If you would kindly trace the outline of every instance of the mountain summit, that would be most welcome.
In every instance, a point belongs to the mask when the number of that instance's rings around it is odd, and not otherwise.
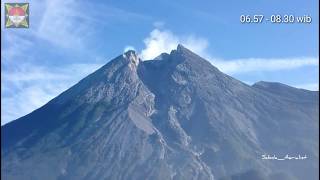
[[[251,87],[221,72],[207,61],[181,45],[169,54],[163,53],[154,60],[142,61],[134,51],[128,51],[114,59],[35,111],[1,127],[1,177],[7,180],[88,180],[114,179],[119,180],[139,180],[143,179],[158,180],[170,179],[179,180],[232,180],[236,179],[253,180],[318,179],[319,117],[319,93],[295,88],[277,83],[259,82]],[[279,159],[287,157],[284,161],[263,159],[268,155]],[[304,159],[288,159],[305,155]]]

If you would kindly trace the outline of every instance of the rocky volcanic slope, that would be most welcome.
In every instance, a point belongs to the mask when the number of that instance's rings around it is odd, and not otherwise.
[[[106,179],[125,180],[165,180],[169,179],[180,180],[228,180],[233,179],[257,180],[261,179],[284,180],[305,179],[314,180],[319,178],[318,168],[319,111],[319,93],[295,88],[278,83],[258,82],[251,87],[221,72],[207,61],[180,45],[169,54],[162,54],[154,60],[141,61],[133,51],[129,51],[111,61],[42,107],[27,115],[1,127],[1,177],[6,180],[102,180]],[[294,156],[300,154],[309,157],[304,160],[290,160],[282,161],[261,159],[263,153],[282,157],[288,154]]]

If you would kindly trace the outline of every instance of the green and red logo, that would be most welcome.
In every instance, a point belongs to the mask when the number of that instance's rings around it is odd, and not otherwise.
[[[29,3],[5,3],[5,27],[8,28],[28,28],[29,26]]]

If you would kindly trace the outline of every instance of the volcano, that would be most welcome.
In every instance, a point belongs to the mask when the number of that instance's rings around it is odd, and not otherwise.
[[[251,86],[223,73],[206,60],[179,44],[176,50],[172,50],[170,54],[164,53],[153,60],[142,61],[134,51],[128,51],[112,60],[40,108],[27,115],[9,123],[1,127],[1,177],[6,180],[141,180],[252,180],[287,180],[303,179],[314,180],[319,178],[318,166],[319,154],[319,92],[294,88],[280,83],[266,82],[259,82]]]

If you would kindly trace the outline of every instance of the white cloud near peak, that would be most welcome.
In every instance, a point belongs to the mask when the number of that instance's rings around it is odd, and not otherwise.
[[[178,44],[182,44],[186,47],[198,54],[203,54],[205,49],[208,47],[208,43],[206,39],[197,37],[191,35],[185,36],[177,36],[170,31],[168,30],[161,30],[156,28],[150,33],[148,37],[144,39],[145,48],[141,51],[141,58],[144,60],[150,60],[165,52],[169,54],[171,50],[176,49],[176,48]]]

